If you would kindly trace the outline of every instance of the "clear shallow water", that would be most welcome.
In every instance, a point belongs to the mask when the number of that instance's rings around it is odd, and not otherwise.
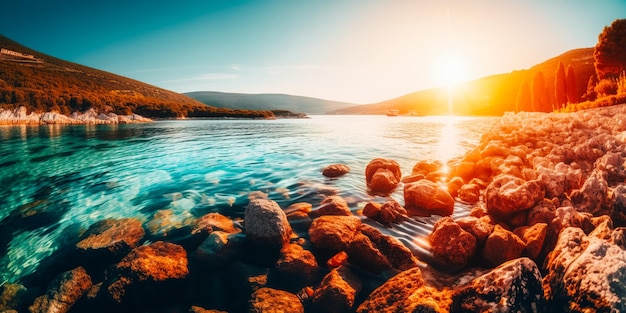
[[[321,200],[320,189],[333,188],[346,198],[355,212],[361,202],[375,199],[368,195],[363,172],[368,162],[377,157],[391,158],[400,163],[403,174],[410,174],[412,166],[420,160],[446,160],[462,156],[479,142],[480,136],[490,128],[496,118],[440,117],[333,116],[313,116],[305,120],[205,120],[161,121],[150,124],[79,126],[22,126],[0,127],[0,282],[14,282],[36,270],[40,262],[59,249],[68,249],[67,239],[99,220],[107,218],[136,217],[146,222],[157,210],[170,209],[179,216],[199,217],[209,212],[218,212],[233,217],[242,216],[250,192],[263,191],[284,208],[293,203],[305,201],[315,204]],[[322,168],[333,163],[345,163],[351,167],[352,173],[338,179],[326,179],[321,174]],[[401,188],[391,196],[403,204]]]

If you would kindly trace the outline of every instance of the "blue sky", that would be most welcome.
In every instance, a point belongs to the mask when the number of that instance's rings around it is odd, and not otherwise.
[[[252,93],[282,93],[358,103],[378,102],[416,91],[446,84],[452,79],[471,79],[527,68],[571,49],[594,46],[602,29],[618,18],[626,18],[626,0],[583,1],[579,0],[477,0],[473,1],[371,0],[331,0],[205,1],[185,0],[160,2],[155,1],[14,0],[1,6],[0,33],[31,48],[67,60],[129,77],[178,92],[207,90],[214,91]]]

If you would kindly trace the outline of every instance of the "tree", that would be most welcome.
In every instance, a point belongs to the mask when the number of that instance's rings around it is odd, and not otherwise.
[[[566,77],[566,82],[567,102],[573,104],[580,102],[579,101],[577,85],[577,79],[574,68],[573,68],[570,63],[567,68]]]
[[[618,78],[621,72],[626,69],[626,19],[617,19],[608,27],[604,27],[603,31],[599,34],[598,42],[595,47],[594,52],[594,66],[599,80],[602,80],[606,78]]]
[[[587,84],[587,88],[585,93],[582,97],[583,100],[588,101],[592,101],[596,100],[597,96],[596,92],[595,91],[595,86],[597,85],[598,81],[597,76],[594,74],[590,76],[590,77]]]
[[[559,109],[565,107],[567,102],[566,79],[565,68],[562,62],[559,62],[556,73],[555,78],[555,93],[556,105],[555,109]]]
[[[540,70],[533,76],[532,87],[532,103],[531,107],[533,111],[545,111],[545,105],[546,101],[544,96],[546,87],[545,84],[545,79],[543,74]]]
[[[532,97],[530,87],[528,81],[524,81],[518,92],[516,100],[516,112],[525,111],[532,111]]]

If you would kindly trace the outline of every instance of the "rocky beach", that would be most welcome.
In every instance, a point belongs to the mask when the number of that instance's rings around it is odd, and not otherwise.
[[[126,115],[120,115],[112,113],[105,114],[99,113],[94,109],[90,109],[83,113],[75,112],[68,116],[59,113],[53,112],[38,113],[32,112],[28,113],[26,107],[20,107],[13,110],[0,110],[0,125],[33,125],[56,124],[70,125],[83,124],[119,124],[152,122],[153,120],[136,114]]]
[[[418,160],[410,173],[402,173],[396,161],[380,156],[361,169],[347,164],[331,164],[320,174],[337,180],[362,170],[372,198],[357,211],[333,189],[320,190],[325,198],[319,203],[300,202],[284,208],[261,192],[250,193],[243,217],[227,216],[217,211],[198,217],[178,216],[170,210],[158,210],[147,222],[132,218],[99,220],[69,240],[70,251],[58,250],[38,272],[17,282],[4,282],[0,287],[0,312],[475,312],[626,312],[626,104],[571,113],[506,113],[469,153],[446,164],[433,160]],[[428,236],[412,238],[430,252],[432,259],[422,260],[394,236],[387,235],[381,230],[399,228],[416,216],[441,216]],[[452,218],[456,201],[472,205],[471,213],[459,218]],[[389,195],[395,190],[403,190],[404,203],[393,200]]]

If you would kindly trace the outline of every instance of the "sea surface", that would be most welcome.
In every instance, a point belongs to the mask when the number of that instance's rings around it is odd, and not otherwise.
[[[251,120],[182,120],[160,121],[148,124],[70,126],[53,125],[39,126],[0,126],[0,285],[7,282],[13,283],[34,272],[56,252],[71,248],[76,236],[98,220],[109,218],[137,217],[146,223],[159,210],[170,210],[182,218],[195,218],[210,212],[219,212],[233,218],[242,217],[250,193],[260,191],[279,203],[283,209],[294,203],[305,201],[317,205],[324,194],[333,189],[346,199],[355,213],[368,200],[382,201],[386,200],[368,195],[364,174],[367,163],[377,157],[394,159],[400,164],[403,174],[410,174],[413,165],[421,160],[448,160],[460,157],[477,145],[482,134],[489,130],[497,118],[441,116],[437,117],[335,116],[312,116],[308,119]],[[321,170],[334,162],[350,165],[351,173],[336,180],[322,177]],[[409,224],[408,231],[403,233],[402,228],[392,229],[391,233],[401,238],[420,231]],[[390,196],[403,204],[401,188]],[[463,214],[464,205],[457,204],[457,214]],[[425,221],[426,231],[432,220]]]

